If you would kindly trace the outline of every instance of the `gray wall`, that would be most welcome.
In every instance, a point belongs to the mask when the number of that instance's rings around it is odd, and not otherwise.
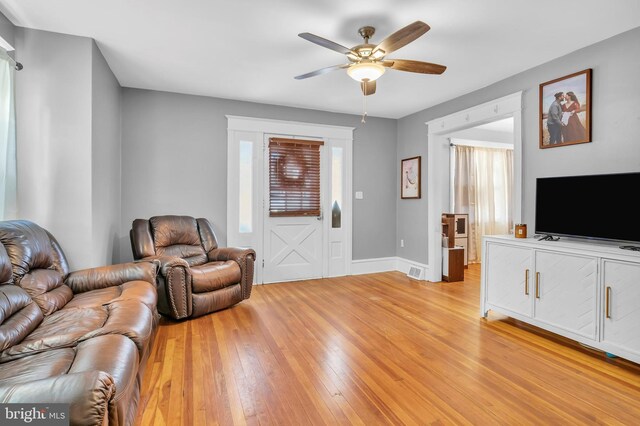
[[[640,67],[640,27],[526,71],[469,94],[400,119],[398,123],[398,159],[423,154],[423,176],[427,176],[424,166],[426,158],[427,132],[425,122],[519,91],[524,91],[523,102],[523,222],[534,228],[535,178],[543,176],[572,175],[634,171],[640,171],[640,80],[637,73]],[[592,143],[568,146],[542,150],[538,148],[538,84],[587,68],[593,68],[592,99]],[[405,240],[405,248],[397,247],[397,256],[427,263],[427,238],[426,227],[427,207],[426,192],[421,200],[400,200],[397,195],[397,236]]]
[[[16,74],[18,189],[18,214],[20,218],[32,220],[47,229],[60,241],[73,270],[110,263],[114,260],[114,241],[120,225],[120,87],[99,50],[92,39],[17,27],[16,32],[16,59],[24,64],[24,69]]]
[[[0,12],[0,38],[1,38],[15,48],[15,27],[5,16],[5,15]]]
[[[92,186],[92,221],[93,241],[92,264],[97,265],[109,264],[119,259],[119,246],[117,239],[120,226],[121,202],[121,89],[119,84],[95,42],[92,42],[92,134],[91,142]]]
[[[363,126],[358,116],[180,94],[134,89],[123,89],[122,142],[122,226],[120,232],[121,261],[132,259],[128,233],[133,219],[165,214],[184,214],[211,219],[221,244],[226,244],[226,166],[227,126],[226,114],[356,127],[354,143],[353,188],[365,192],[364,200],[354,200],[353,259],[394,256],[396,235],[396,207],[393,201],[398,183],[395,164],[397,120],[370,117]]]
[[[397,138],[398,142],[397,149],[397,175],[400,176],[400,160],[421,155],[421,170],[422,182],[420,199],[400,199],[400,187],[396,188],[397,217],[397,231],[396,252],[397,256],[418,262],[427,263],[427,193],[426,188],[427,166],[427,138],[425,120],[421,121],[419,117],[409,116],[398,121]],[[404,247],[400,247],[400,239],[404,240]]]
[[[90,265],[91,231],[91,91],[92,43],[91,39],[16,27],[16,59],[24,64],[24,69],[16,74],[17,159],[18,211],[19,217],[31,220],[48,229],[57,238],[67,254],[72,267],[85,267]]]

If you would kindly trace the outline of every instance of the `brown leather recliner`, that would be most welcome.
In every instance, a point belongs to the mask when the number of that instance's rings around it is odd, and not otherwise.
[[[208,219],[168,215],[134,220],[130,233],[133,255],[136,260],[159,260],[162,266],[158,275],[159,292],[158,310],[162,313],[176,319],[199,316],[229,307],[250,297],[252,287],[255,256],[255,251],[251,249],[229,248],[219,248],[212,227]]]

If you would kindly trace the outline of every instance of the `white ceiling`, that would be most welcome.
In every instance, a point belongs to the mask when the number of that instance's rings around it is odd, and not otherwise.
[[[356,30],[362,25],[374,25],[378,31],[371,41],[375,44],[394,31],[416,20],[427,22],[433,29],[416,41],[389,56],[444,64],[449,68],[442,76],[420,75],[389,70],[378,82],[377,94],[368,97],[368,111],[371,116],[398,118],[475,90],[527,69],[630,29],[640,26],[640,0],[541,0],[537,1],[491,0],[313,0],[229,0],[0,0],[0,10],[16,25],[94,38],[122,86],[202,95],[357,114],[362,112],[362,100],[359,87],[343,70],[301,81],[294,80],[293,76],[323,67],[346,62],[343,56],[296,37],[299,32],[310,32],[350,47],[361,42]]]

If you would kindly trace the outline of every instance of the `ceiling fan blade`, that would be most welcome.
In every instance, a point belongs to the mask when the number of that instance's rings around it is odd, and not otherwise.
[[[376,91],[376,82],[375,80],[373,81],[361,82],[361,88],[364,95],[367,96],[374,94]]]
[[[447,66],[431,63],[411,60],[395,59],[387,60],[382,62],[382,65],[396,70],[410,72],[428,74],[442,74],[446,70]]]
[[[357,56],[359,55],[354,51],[346,47],[334,42],[310,33],[299,33],[298,36],[304,39],[321,46],[340,53],[345,54],[351,54]]]
[[[304,79],[320,75],[325,74],[338,69],[341,69],[349,67],[349,64],[339,64],[341,65],[336,65],[323,68],[304,74],[293,77],[298,80]]]
[[[381,50],[384,51],[385,56],[386,55],[398,49],[415,40],[430,30],[430,26],[421,21],[417,21],[397,31],[386,38],[376,47],[372,53],[375,53]]]

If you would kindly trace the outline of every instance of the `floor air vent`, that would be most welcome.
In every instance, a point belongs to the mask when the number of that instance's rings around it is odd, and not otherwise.
[[[423,268],[415,267],[416,266],[411,266],[407,275],[409,277],[418,280],[420,280],[422,276],[423,270]]]

